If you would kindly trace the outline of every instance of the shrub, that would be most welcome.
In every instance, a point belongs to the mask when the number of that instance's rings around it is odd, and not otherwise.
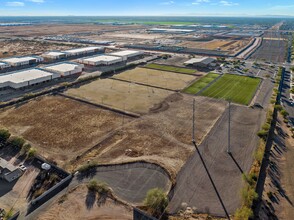
[[[0,141],[2,142],[6,142],[9,138],[11,135],[9,131],[5,129],[0,129]]]
[[[275,105],[274,108],[278,111],[284,110],[282,109],[284,108],[280,105]]]
[[[87,185],[88,190],[92,191],[96,191],[97,189],[97,185],[98,185],[96,180],[91,180]]]
[[[146,197],[144,201],[144,204],[152,214],[152,215],[156,216],[160,216],[164,211],[166,208],[168,204],[168,199],[166,195],[163,190],[158,188],[155,188],[148,191]]]
[[[282,109],[284,110],[281,110],[281,113],[284,118],[288,116],[289,114],[286,110]]]
[[[239,210],[238,208],[234,216],[234,218],[236,220],[241,220],[250,219],[248,218],[253,217],[253,211],[249,208],[245,206],[242,206]]]
[[[242,188],[242,195],[244,206],[251,207],[253,201],[257,199],[258,198],[258,194],[255,192],[254,188],[252,188],[249,186]]]
[[[267,138],[268,132],[269,131],[262,130],[258,132],[257,135],[261,138],[265,140]]]
[[[96,167],[98,165],[94,162],[90,162],[92,163],[88,163],[83,165],[78,168],[78,171],[81,173],[87,172],[87,171],[91,170],[91,169]]]
[[[31,147],[31,145],[29,144],[25,144],[22,146],[21,153],[22,154],[26,154],[30,151]]]
[[[91,180],[87,185],[88,190],[91,191],[96,192],[100,195],[107,195],[110,191],[109,186],[104,182],[98,181],[98,182],[95,180]]]
[[[262,127],[263,130],[268,131],[270,130],[270,126],[272,126],[268,123],[265,123]]]

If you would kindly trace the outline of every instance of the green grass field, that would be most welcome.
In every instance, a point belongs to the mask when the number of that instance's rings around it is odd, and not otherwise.
[[[153,63],[145,65],[146,68],[159,70],[166,71],[174,72],[178,73],[193,74],[197,71],[196,70],[185,68],[170,66],[162,65],[158,64],[154,64]]]
[[[225,74],[208,88],[201,93],[201,95],[216,98],[228,100],[230,100],[233,102],[241,104],[248,105],[252,99],[257,89],[259,84],[262,80],[258,78],[254,78],[243,76],[233,75],[229,74]]]
[[[194,94],[196,94],[204,88],[211,82],[219,76],[219,75],[220,74],[210,73],[200,79],[184,90],[185,93]]]

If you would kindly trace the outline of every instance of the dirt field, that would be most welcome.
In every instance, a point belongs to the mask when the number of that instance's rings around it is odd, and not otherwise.
[[[58,24],[49,24],[47,25],[43,25],[21,26],[6,26],[0,27],[0,34],[2,38],[16,37],[20,37],[43,36],[51,35],[68,34],[72,34],[74,29],[74,33],[102,31],[117,30],[129,29],[131,28],[135,29],[140,27],[141,26],[129,25],[122,26],[108,25],[101,25],[79,24],[81,25],[73,24],[60,25]]]
[[[120,204],[108,198],[103,204],[99,205],[98,202],[94,202],[92,207],[86,202],[87,198],[89,199],[88,191],[86,185],[82,185],[68,193],[63,202],[59,199],[59,201],[55,201],[49,208],[42,211],[34,220],[78,220],[82,219],[93,220],[118,220],[116,219],[125,220],[132,220],[132,209],[126,206]]]
[[[196,76],[181,74],[170,72],[156,70],[152,69],[142,68],[136,68],[116,75],[112,78],[120,79],[132,82],[140,83],[153,86],[170,89],[173,90],[180,90],[184,88],[198,78]]]
[[[65,50],[79,47],[76,45],[70,45],[54,43],[49,43],[36,41],[32,41],[14,40],[15,41],[9,40],[5,40],[7,41],[0,41],[0,58],[8,57],[13,56],[27,55],[34,54],[41,54],[44,52],[52,50]]]
[[[150,108],[159,103],[163,101],[168,95],[172,94],[172,92],[166,90],[153,88],[151,87],[138,85],[134,83],[122,82],[118,80],[110,79],[101,79],[80,87],[76,89],[70,89],[64,94],[86,100],[95,103],[106,105],[117,109],[124,110],[140,114],[144,114],[148,113]]]
[[[96,144],[103,136],[117,128],[121,125],[123,120],[127,123],[130,119],[114,113],[74,101],[60,97],[54,97],[50,96],[35,100],[21,106],[9,109],[0,113],[0,124],[10,130],[13,134],[23,136],[26,140],[30,141],[40,154],[48,158],[54,159],[60,165],[64,165],[64,163],[70,159],[75,158],[77,154],[82,152]]]
[[[192,113],[192,97],[187,95],[177,94],[173,94],[151,111],[149,115],[145,115],[129,124],[123,127],[121,131],[113,136],[108,140],[100,144],[98,148],[94,149],[75,163],[73,168],[90,160],[96,161],[107,164],[112,163],[118,163],[132,161],[144,160],[157,163],[161,165],[168,170],[174,180],[176,174],[186,161],[189,156],[193,152],[194,148],[191,143],[192,123],[191,125]],[[224,111],[225,107],[225,103],[202,97],[195,97],[196,101],[196,116],[197,126],[196,139],[199,144]]]
[[[217,50],[218,48],[222,51],[233,51],[231,52],[237,51],[246,46],[249,42],[249,40],[214,40],[206,42],[201,42],[185,41],[179,44],[179,46],[187,47],[189,48],[213,50]]]

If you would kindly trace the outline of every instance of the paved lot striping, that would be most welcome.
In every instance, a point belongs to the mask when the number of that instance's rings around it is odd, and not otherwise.
[[[199,147],[202,156],[224,203],[229,213],[232,215],[241,204],[241,197],[240,192],[243,185],[241,169],[244,172],[249,172],[253,159],[252,155],[258,143],[258,138],[256,134],[265,117],[265,111],[258,109],[253,109],[242,106],[231,105],[231,142],[232,154],[235,161],[227,153],[228,140],[227,142],[228,120],[228,109],[223,115],[216,124],[207,137]],[[182,203],[186,203],[191,207],[196,207],[199,212],[208,213],[218,216],[225,216],[225,214],[197,153],[195,152],[189,159],[177,176],[177,182],[173,192],[173,196],[168,208],[169,212],[174,213],[178,212]]]

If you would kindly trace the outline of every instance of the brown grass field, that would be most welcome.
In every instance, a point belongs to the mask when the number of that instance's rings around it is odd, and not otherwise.
[[[86,185],[82,185],[74,189],[69,192],[64,199],[60,199],[41,212],[34,220],[78,220],[82,219],[108,220],[129,220],[133,219],[132,212],[131,208],[116,202],[111,199],[107,198],[104,204],[99,205],[95,201],[93,207],[89,208],[87,207],[86,203],[88,191]],[[63,200],[63,202],[59,202]]]
[[[145,115],[124,126],[114,134],[108,140],[103,142],[97,147],[81,158],[73,163],[70,170],[73,170],[81,164],[85,163],[89,160],[105,164],[126,162],[143,160],[159,164],[166,168],[173,178],[183,165],[194,149],[191,143],[192,123],[191,125],[192,113],[192,96],[175,93],[166,98],[162,103],[155,108],[147,115]],[[224,111],[226,104],[222,102],[217,101],[203,97],[195,97],[196,101],[196,116],[197,126],[196,139],[199,144],[207,134]]]
[[[97,80],[90,83],[74,89],[69,89],[65,94],[70,96],[75,97],[95,103],[104,105],[118,109],[132,112],[140,114],[144,114],[148,113],[150,108],[162,101],[169,95],[173,92],[161,89],[153,88],[146,86],[138,85],[134,83],[122,82],[118,80],[110,79],[100,79],[102,80]]]
[[[21,106],[12,108],[5,111],[0,112],[0,124],[10,130],[15,135],[23,136],[27,140],[32,143],[32,146],[36,148],[39,153],[47,158],[54,159],[58,164],[63,165],[68,160],[76,157],[76,155],[95,145],[101,138],[121,125],[123,120],[127,123],[130,119],[114,113],[110,111],[102,110],[98,108],[60,97],[50,97],[50,96],[35,100]]]
[[[124,80],[132,82],[140,83],[153,86],[170,89],[173,90],[180,90],[184,88],[198,78],[200,78],[192,75],[189,75],[181,74],[170,72],[157,70],[145,68],[137,68],[115,75],[113,78]]]

